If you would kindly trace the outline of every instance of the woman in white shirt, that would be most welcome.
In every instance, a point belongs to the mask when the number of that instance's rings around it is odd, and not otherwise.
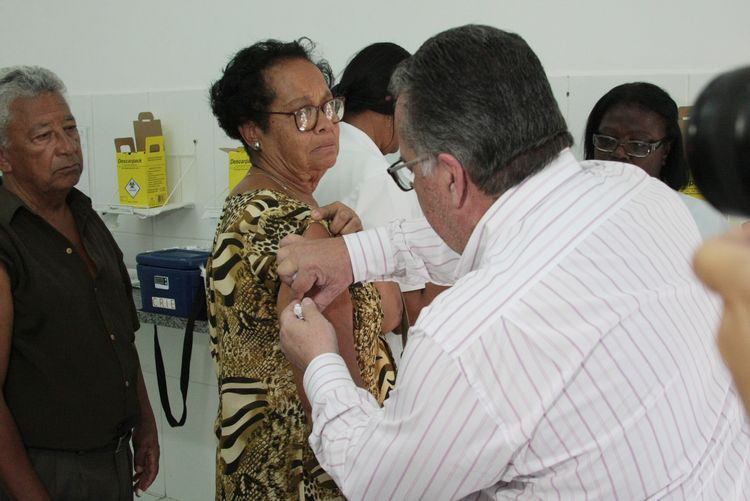
[[[587,123],[584,142],[585,158],[625,162],[638,166],[652,176],[660,179],[674,190],[681,190],[689,183],[690,175],[684,153],[682,136],[679,127],[677,105],[667,92],[654,84],[643,82],[621,84],[612,89],[599,100],[591,111]],[[727,218],[704,201],[683,193],[679,193],[694,219],[701,235],[705,239],[715,236],[727,230],[729,226]]]
[[[390,78],[397,65],[411,55],[406,50],[393,43],[381,42],[367,46],[353,57],[343,72],[340,82],[332,88],[333,95],[345,98],[345,113],[340,126],[340,142],[339,155],[335,164],[322,179],[315,192],[316,200],[322,205],[346,199],[356,202],[358,198],[351,196],[363,181],[372,178],[381,178],[393,185],[386,172],[389,163],[383,156],[398,151],[398,144],[393,117],[394,113],[394,101],[388,90]],[[393,186],[393,193],[398,195],[399,209],[409,207],[406,214],[389,210],[384,211],[396,217],[411,217],[413,207],[408,206],[412,202],[418,208],[414,195],[402,196],[400,190]],[[367,227],[386,223],[391,220],[380,217],[373,221],[366,220],[372,214],[365,214],[353,207]]]
[[[390,163],[384,155],[398,152],[398,139],[395,131],[394,116],[395,103],[388,89],[391,76],[399,63],[410,57],[409,52],[395,44],[387,42],[370,44],[355,55],[345,69],[339,83],[331,89],[335,96],[345,98],[345,114],[340,124],[339,152],[335,165],[324,175],[315,191],[314,196],[321,206],[337,201],[342,201],[357,213],[366,229],[384,226],[396,219],[413,219],[422,217],[422,212],[414,192],[404,192],[397,187],[387,172]],[[438,285],[404,280],[399,285],[403,294],[409,322],[413,324],[422,308],[428,304],[444,287]],[[398,340],[392,336],[386,336],[396,357],[401,351]]]

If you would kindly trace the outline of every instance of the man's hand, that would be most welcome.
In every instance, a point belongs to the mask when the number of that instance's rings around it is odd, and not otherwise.
[[[347,248],[342,238],[336,238],[309,240],[297,235],[289,235],[280,241],[280,248],[277,254],[277,271],[280,278],[283,282],[290,286],[297,300],[305,296],[311,297],[322,311],[324,309],[353,282],[353,273]]]
[[[280,317],[280,337],[282,350],[292,365],[300,369],[303,374],[311,361],[320,354],[327,353],[338,353],[338,347],[336,333],[332,325],[320,312],[313,301],[308,298],[304,298],[301,303],[302,314],[300,319],[294,312],[294,308],[297,302],[293,301],[283,311]]]
[[[314,220],[318,221],[325,220],[329,220],[329,230],[334,237],[357,232],[363,229],[362,223],[360,219],[354,211],[344,204],[340,202],[335,202],[328,205],[313,210],[311,215]]]
[[[724,303],[724,309],[718,336],[719,348],[733,376],[748,413],[750,414],[750,342],[750,228],[746,227],[734,230],[718,238],[707,241],[698,250],[694,258],[694,268],[697,274],[706,285],[721,295]]]
[[[150,419],[146,419],[142,418],[140,423],[133,431],[134,465],[135,472],[133,478],[133,489],[137,496],[149,487],[155,479],[159,470],[159,464],[160,450],[158,440],[158,434],[153,414]]]

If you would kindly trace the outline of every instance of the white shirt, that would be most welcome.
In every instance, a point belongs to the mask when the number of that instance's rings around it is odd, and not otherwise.
[[[691,213],[701,235],[704,240],[718,236],[726,232],[730,229],[729,219],[705,201],[684,193],[679,193],[681,199],[685,204]]]
[[[339,152],[336,163],[322,177],[313,195],[318,204],[322,206],[336,201],[340,201],[352,192],[355,187],[363,180],[373,175],[377,170],[382,168],[384,160],[382,154],[375,143],[361,130],[343,121],[339,125]]]
[[[406,222],[345,237],[356,280],[406,273],[429,273],[446,280],[456,269],[457,282],[424,310],[412,329],[394,391],[381,409],[367,392],[355,387],[340,356],[328,353],[315,358],[305,371],[304,386],[313,408],[313,431],[309,441],[321,464],[350,499],[638,499],[649,498],[738,499],[750,493],[750,429],[714,342],[720,307],[695,278],[690,267],[692,252],[701,240],[686,208],[670,188],[631,165],[588,161],[584,169],[567,149],[549,167],[502,195],[480,220],[460,258],[448,250],[425,221]]]
[[[399,189],[387,171],[389,164],[376,145],[368,135],[359,129],[345,122],[340,122],[339,154],[336,163],[322,178],[313,196],[320,205],[326,205],[335,201],[341,201],[355,211],[362,221],[364,228],[375,228],[386,225],[395,219],[413,219],[422,217],[422,212],[414,191],[406,192]],[[398,281],[403,292],[424,288],[425,281],[403,278]]]

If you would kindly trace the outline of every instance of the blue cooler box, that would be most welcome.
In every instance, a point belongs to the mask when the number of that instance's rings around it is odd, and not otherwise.
[[[189,317],[194,301],[199,290],[203,291],[205,287],[204,280],[201,276],[201,267],[205,266],[210,253],[206,251],[179,249],[168,249],[141,253],[136,256],[138,278],[140,282],[142,302],[142,311],[182,317]],[[206,319],[205,308],[198,318],[202,320]]]

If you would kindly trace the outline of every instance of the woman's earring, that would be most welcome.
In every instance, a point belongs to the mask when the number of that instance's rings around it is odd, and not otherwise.
[[[261,149],[261,144],[259,140],[256,140],[252,142],[250,146],[252,149],[256,151],[260,151]]]

